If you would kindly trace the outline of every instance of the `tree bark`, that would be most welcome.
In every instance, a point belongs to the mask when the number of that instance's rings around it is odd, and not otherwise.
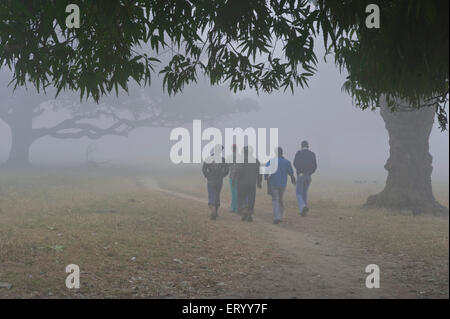
[[[5,122],[9,125],[11,132],[11,147],[8,160],[3,165],[9,168],[26,168],[31,166],[29,158],[30,150],[32,144],[37,138],[33,129],[33,110],[31,107],[23,106],[17,106],[11,114],[9,119]]]
[[[30,148],[33,142],[33,140],[24,135],[22,132],[18,132],[12,129],[11,131],[12,135],[12,142],[10,151],[9,158],[5,164],[5,166],[9,167],[22,168],[30,167],[31,165],[29,158],[29,154]]]
[[[388,175],[384,190],[380,193],[369,197],[365,206],[374,206],[397,210],[411,210],[414,215],[425,214],[448,215],[448,209],[438,203],[433,195],[431,178],[432,168],[432,157],[429,151],[429,137],[434,123],[435,111],[433,107],[424,107],[420,109],[413,109],[403,106],[401,101],[397,101],[399,109],[393,113],[387,106],[385,100],[380,109],[380,113],[385,123],[389,136],[390,156],[385,165]]]

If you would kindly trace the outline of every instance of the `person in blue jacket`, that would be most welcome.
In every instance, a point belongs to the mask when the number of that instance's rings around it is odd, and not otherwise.
[[[277,149],[277,158],[271,160],[271,161],[276,160],[278,161],[277,169],[276,172],[265,177],[267,179],[268,185],[269,193],[272,197],[272,204],[273,212],[274,224],[278,224],[282,219],[284,211],[283,197],[287,184],[287,177],[290,176],[291,182],[295,186],[296,182],[291,162],[283,157],[283,150],[280,146]],[[270,160],[266,165],[267,166],[271,165],[270,164]]]

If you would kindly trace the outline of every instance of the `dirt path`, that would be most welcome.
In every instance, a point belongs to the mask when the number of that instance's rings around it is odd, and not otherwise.
[[[328,240],[324,237],[319,237],[295,231],[284,225],[272,225],[270,212],[264,211],[256,211],[254,221],[254,226],[267,236],[267,240],[273,243],[285,258],[275,261],[272,266],[250,276],[247,288],[229,294],[216,296],[220,298],[232,297],[237,298],[374,298],[417,298],[418,294],[398,280],[395,274],[399,266],[388,260],[383,260],[383,268],[379,267],[381,271],[380,289],[368,289],[365,285],[366,276],[365,269],[368,264],[372,264],[374,260],[380,260],[380,256],[371,256],[367,251],[353,247],[346,247]],[[154,179],[148,178],[139,181],[151,190],[167,193],[189,201],[206,202],[202,198],[161,188]]]

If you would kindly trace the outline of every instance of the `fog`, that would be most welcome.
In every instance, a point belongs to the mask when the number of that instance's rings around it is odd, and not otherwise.
[[[345,74],[340,74],[334,63],[321,61],[318,66],[318,73],[309,81],[309,88],[297,88],[294,95],[290,91],[259,95],[249,90],[236,94],[228,93],[235,98],[242,97],[254,99],[259,104],[260,110],[218,117],[215,121],[202,123],[203,128],[211,125],[222,129],[226,127],[242,127],[267,128],[274,127],[279,129],[279,144],[284,148],[286,157],[292,159],[299,146],[301,140],[309,140],[311,149],[317,153],[320,171],[350,173],[363,176],[370,174],[385,174],[383,167],[388,157],[388,135],[378,111],[360,110],[354,106],[349,95],[340,90],[345,79]],[[170,166],[169,151],[174,142],[169,141],[170,128],[140,128],[132,132],[128,137],[106,136],[98,140],[80,139],[58,139],[46,137],[38,140],[32,145],[30,159],[32,163],[50,165],[58,163],[81,163],[85,161],[87,147],[93,147],[92,158],[99,161],[107,160],[115,164],[136,164],[148,166]],[[433,178],[448,181],[449,141],[448,131],[441,132],[436,122],[430,140],[430,151],[433,157]],[[0,162],[6,161],[11,144],[11,135],[7,125],[0,120]],[[63,112],[46,114],[34,121],[34,126],[44,126],[50,123],[55,123],[68,115]],[[204,103],[204,95],[210,95],[213,101],[216,90],[202,90],[200,95],[191,94],[192,103]],[[183,103],[183,92],[176,100]],[[191,127],[191,119],[184,126]],[[200,105],[205,109],[209,105]],[[160,89],[159,82],[155,88]],[[186,88],[187,93],[192,88]]]

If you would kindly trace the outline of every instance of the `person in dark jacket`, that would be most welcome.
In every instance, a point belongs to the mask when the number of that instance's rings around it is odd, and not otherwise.
[[[262,180],[262,176],[260,173],[260,162],[254,157],[252,149],[247,146],[243,150],[243,163],[238,163],[234,171],[234,176],[232,177],[233,183],[237,186],[238,196],[238,213],[242,216],[242,220],[251,222],[253,219],[252,217],[254,210],[256,194],[256,187],[261,188]]]
[[[235,213],[237,213],[238,212],[237,185],[233,185],[233,181],[232,179],[234,175],[235,177],[234,171],[237,165],[237,156],[238,158],[237,149],[237,145],[233,143],[231,159],[230,157],[228,160],[229,170],[229,181],[231,194],[232,198],[231,203],[231,211]]]
[[[307,195],[309,187],[311,183],[311,178],[312,174],[316,171],[317,167],[317,163],[316,156],[313,152],[309,150],[309,143],[306,141],[301,141],[301,150],[297,151],[294,161],[294,166],[296,170],[297,175],[296,194],[299,208],[301,216],[305,216],[309,210],[307,204]]]
[[[207,181],[208,201],[208,205],[210,209],[210,216],[212,220],[216,219],[218,215],[218,210],[220,206],[220,194],[222,189],[223,183],[223,178],[228,175],[229,170],[229,166],[225,163],[225,159],[222,156],[223,147],[220,145],[215,147],[214,152],[204,163],[202,169],[203,174]]]

